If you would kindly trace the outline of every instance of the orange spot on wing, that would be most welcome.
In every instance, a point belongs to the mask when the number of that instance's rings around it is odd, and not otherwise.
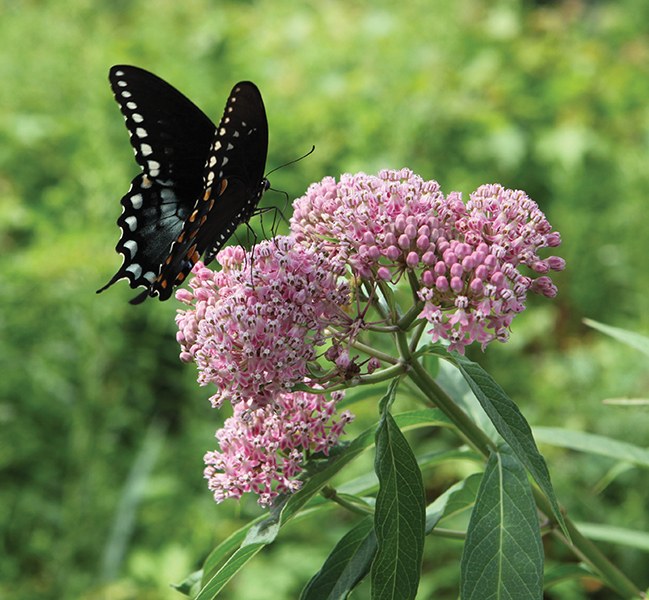
[[[219,195],[222,195],[227,187],[228,183],[227,179],[223,179],[221,182],[221,189],[219,193]]]

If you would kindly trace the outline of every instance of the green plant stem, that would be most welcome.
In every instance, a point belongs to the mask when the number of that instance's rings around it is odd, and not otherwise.
[[[394,365],[399,363],[399,359],[375,349],[369,346],[358,341],[354,341],[352,344],[352,347],[368,355],[376,358],[383,362]]]
[[[431,536],[465,540],[466,538],[466,532],[464,531],[451,530],[442,528],[435,527],[430,534]]]
[[[483,456],[487,458],[496,447],[486,434],[475,423],[440,387],[421,365],[418,360],[413,360],[410,364],[411,368],[407,374],[417,386],[430,400],[432,405],[438,408],[456,425],[458,432],[464,440]]]
[[[418,319],[424,306],[424,302],[419,299],[397,323],[398,327],[403,330],[406,331],[414,321]]]
[[[325,485],[321,491],[321,494],[326,498],[331,500],[346,509],[354,513],[364,516],[374,514],[374,510],[370,505],[364,504],[360,504],[357,499],[354,498],[345,494],[339,494],[336,489],[329,485]],[[353,501],[348,500],[347,498],[351,498]]]

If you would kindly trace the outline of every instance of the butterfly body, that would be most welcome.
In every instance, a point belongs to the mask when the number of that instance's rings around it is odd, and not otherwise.
[[[120,269],[102,291],[125,277],[132,288],[145,286],[145,290],[130,303],[140,303],[150,295],[164,300],[170,297],[174,287],[181,284],[202,255],[206,264],[210,263],[238,225],[250,219],[269,183],[263,176],[268,144],[268,129],[264,105],[258,89],[250,82],[240,82],[234,86],[218,127],[192,102],[166,82],[149,72],[132,66],[119,65],[111,69],[109,79],[116,99],[125,118],[136,160],[143,172],[134,178],[128,192],[121,200],[123,211],[117,222],[123,234],[115,248],[124,258]]]

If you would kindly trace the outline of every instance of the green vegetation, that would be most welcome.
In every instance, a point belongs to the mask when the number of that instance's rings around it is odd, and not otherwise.
[[[649,4],[640,0],[587,3],[460,0],[274,2],[9,0],[0,3],[0,529],[0,596],[18,600],[181,599],[170,586],[200,566],[212,548],[260,512],[253,498],[216,507],[201,477],[203,454],[216,446],[212,435],[224,417],[208,406],[209,389],[197,387],[193,367],[179,363],[174,329],[175,301],[127,305],[134,293],[124,281],[96,297],[121,262],[113,250],[118,237],[119,200],[138,170],[106,78],[111,64],[130,63],[149,69],[176,86],[216,121],[234,82],[251,78],[263,92],[270,125],[269,170],[316,148],[314,154],[271,175],[273,187],[295,197],[326,175],[404,167],[467,195],[484,182],[525,190],[543,209],[564,240],[557,253],[567,259],[567,270],[554,278],[560,293],[554,301],[538,300],[515,322],[510,343],[469,354],[492,374],[534,426],[565,427],[646,446],[649,417],[646,407],[601,404],[602,399],[646,396],[647,358],[581,324],[584,317],[646,334],[649,324],[645,306],[649,291],[647,205],[649,182]],[[542,445],[559,499],[573,520],[649,532],[649,474],[644,467]],[[284,530],[223,593],[225,599],[295,598],[351,524],[343,512]],[[426,547],[420,597],[457,598],[460,541],[437,539]],[[649,586],[648,551],[599,541],[601,549],[643,590]],[[556,599],[615,598],[608,590],[590,589],[587,582],[556,585],[547,594]],[[467,465],[459,462],[456,470],[439,471],[433,498],[449,488]],[[376,408],[358,405],[357,433],[376,420]],[[270,192],[262,205],[284,206],[284,196]],[[413,437],[412,442],[435,449],[436,439]],[[546,548],[549,562],[562,559],[562,549]]]

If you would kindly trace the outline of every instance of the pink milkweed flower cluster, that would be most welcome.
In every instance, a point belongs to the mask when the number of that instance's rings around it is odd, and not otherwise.
[[[338,183],[330,176],[310,186],[305,195],[295,200],[290,235],[261,243],[248,255],[239,247],[227,247],[216,256],[222,271],[214,272],[197,262],[189,290],[179,290],[175,296],[187,306],[176,316],[182,361],[196,363],[201,385],[215,384],[217,391],[210,401],[218,409],[225,399],[234,405],[234,414],[217,434],[221,451],[207,453],[205,476],[217,502],[250,491],[258,493],[261,506],[269,505],[278,493],[294,491],[300,484],[293,479],[309,451],[328,452],[352,417],[347,413],[333,422],[335,406],[341,395],[326,403],[321,393],[292,392],[296,385],[344,384],[380,369],[379,357],[392,358],[356,340],[359,334],[388,320],[393,328],[397,317],[380,308],[384,320],[369,324],[364,317],[375,298],[390,284],[407,281],[413,288],[419,318],[428,321],[433,341],[446,340],[449,349],[464,353],[465,346],[476,341],[484,347],[493,340],[506,341],[513,317],[524,309],[528,290],[552,298],[557,290],[547,273],[564,269],[566,263],[560,257],[539,258],[541,248],[558,246],[562,242],[534,201],[521,191],[508,190],[499,185],[482,185],[464,204],[458,191],[444,196],[437,181],[425,181],[408,169],[381,171],[377,176],[345,174]],[[355,344],[372,358],[358,362],[359,355],[350,354]],[[330,361],[329,371],[316,362]],[[356,300],[356,316],[351,309],[353,294]]]
[[[347,284],[338,281],[338,276],[327,268],[325,256],[317,255],[286,237],[278,237],[255,246],[254,260],[239,247],[227,247],[216,256],[223,269],[215,273],[199,262],[194,268],[189,290],[179,290],[175,297],[191,308],[179,312],[176,319],[179,330],[176,337],[182,348],[181,361],[197,363],[200,385],[214,384],[218,391],[211,399],[213,406],[219,408],[225,398],[235,405],[243,402],[252,410],[274,401],[280,393],[288,391],[309,376],[308,365],[317,357],[317,347],[324,343],[324,329],[339,321],[344,314],[340,308],[348,303],[349,291]]]
[[[207,452],[205,476],[217,502],[233,497],[239,499],[244,492],[256,492],[260,506],[268,506],[279,493],[295,491],[301,484],[294,479],[307,452],[328,452],[353,417],[348,411],[337,421],[332,421],[335,407],[343,394],[335,394],[329,402],[321,395],[290,391],[294,385],[309,380],[309,363],[316,359],[318,347],[324,343],[326,328],[348,319],[342,309],[350,300],[349,286],[327,267],[326,258],[296,244],[292,238],[278,237],[255,246],[254,258],[239,247],[227,247],[216,256],[223,269],[215,273],[199,262],[195,265],[189,290],[178,290],[175,297],[187,306],[177,314],[177,339],[181,346],[181,361],[197,363],[200,385],[214,384],[218,391],[211,399],[213,407],[220,408],[225,399],[234,405],[234,414],[217,433],[221,451]]]
[[[556,296],[556,288],[546,274],[551,270],[562,270],[566,263],[559,257],[539,258],[538,249],[558,246],[561,240],[538,207],[524,192],[504,189],[501,185],[482,185],[465,205],[457,191],[444,196],[437,181],[425,181],[407,168],[400,171],[383,170],[377,176],[344,174],[338,183],[330,176],[310,186],[306,194],[294,202],[294,213],[291,224],[296,240],[318,253],[325,253],[335,264],[346,263],[355,275],[367,280],[396,282],[406,270],[415,275],[419,286],[417,293],[424,306],[420,316],[432,324],[433,342],[442,339],[450,341],[449,349],[463,353],[466,345],[478,340],[483,348],[494,339],[505,341],[513,317],[524,309],[528,290],[550,297]],[[535,279],[519,273],[518,266],[523,264],[541,276]]]
[[[273,499],[282,492],[290,493],[298,490],[303,483],[295,478],[301,469],[304,451],[327,453],[343,432],[345,425],[354,418],[349,411],[342,412],[338,421],[334,420],[337,403],[344,395],[336,391],[328,402],[323,395],[298,392],[278,395],[273,405],[269,404],[255,410],[249,410],[244,402],[235,405],[234,415],[226,420],[224,427],[217,432],[220,450],[207,453],[204,458],[206,465],[204,475],[216,501],[221,502],[230,497],[240,499],[243,493],[253,492],[259,495],[258,503],[263,507],[272,505]]]

